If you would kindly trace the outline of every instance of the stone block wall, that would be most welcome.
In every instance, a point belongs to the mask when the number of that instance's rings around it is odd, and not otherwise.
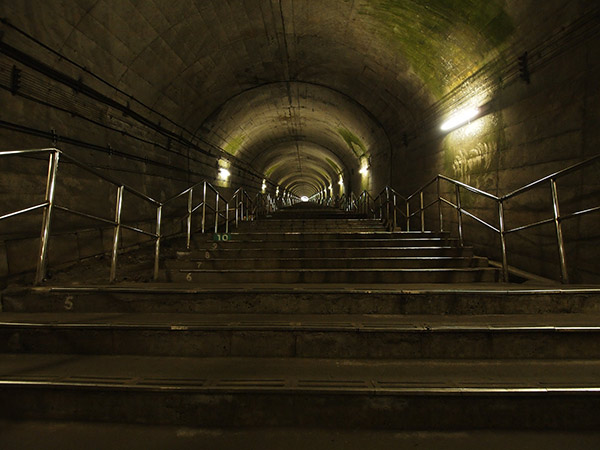
[[[488,96],[487,112],[474,121],[447,134],[440,133],[438,122],[423,131],[404,148],[404,157],[394,168],[396,184],[402,192],[410,193],[438,173],[448,176],[498,196],[504,195],[538,179],[600,153],[600,133],[599,122],[600,100],[598,80],[600,76],[600,37],[595,34],[574,45],[554,49],[552,56],[530,55],[534,63],[531,68],[530,84],[517,77],[509,81],[496,81]],[[555,225],[547,224],[539,227],[508,235],[507,240],[510,265],[556,280],[560,275]],[[563,226],[570,282],[583,283],[600,281],[600,267],[597,263],[600,246],[600,232],[597,226],[599,215],[595,213],[563,222]],[[597,174],[600,167],[600,163],[557,181],[562,215],[600,205],[600,185]],[[550,186],[548,181],[543,185],[505,202],[506,226],[511,228],[554,217]],[[464,232],[467,243],[474,245],[479,253],[497,260],[501,259],[499,239],[496,234],[469,218],[464,218]],[[495,203],[462,190],[462,206],[498,228],[498,215]],[[447,221],[446,228],[456,230],[456,213],[445,207]],[[437,224],[437,207],[428,212],[428,222]],[[443,183],[448,199],[454,201],[453,187]],[[430,199],[435,199],[432,187]]]

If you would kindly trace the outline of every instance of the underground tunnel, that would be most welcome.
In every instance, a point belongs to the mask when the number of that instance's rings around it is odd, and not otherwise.
[[[600,281],[598,212],[600,208],[598,176],[600,89],[600,8],[590,1],[446,0],[94,0],[50,1],[0,1],[0,289],[8,288],[2,311],[24,308],[10,289],[31,289],[24,298],[58,283],[60,271],[84,270],[91,261],[102,265],[102,285],[110,290],[130,281],[190,282],[193,290],[224,278],[236,286],[227,303],[249,284],[269,284],[272,279],[248,270],[267,271],[268,249],[282,250],[276,261],[286,284],[335,284],[339,292],[362,281],[354,262],[341,262],[325,276],[316,265],[344,252],[323,238],[351,222],[348,233],[366,233],[366,223],[388,239],[411,239],[413,252],[427,236],[456,244],[464,272],[480,273],[510,290],[542,282],[545,291],[593,286]],[[409,266],[381,275],[396,259],[355,245],[344,257],[372,263],[361,294],[387,284],[429,283],[429,278],[401,278]],[[224,274],[230,267],[206,269],[210,247],[188,272],[166,259],[192,255],[199,238],[225,251],[242,267],[233,281]],[[541,300],[527,314],[596,311],[580,297],[561,309]],[[429,267],[438,256],[449,265],[455,248],[446,255],[406,256],[415,271],[444,272],[448,267]],[[457,314],[463,308],[483,314],[500,314],[502,307],[457,303],[431,314]],[[81,300],[72,293],[48,302],[76,312]],[[173,306],[173,311],[217,313],[207,305],[215,299],[202,297],[202,306]],[[286,298],[287,313],[323,313],[327,307],[296,307]],[[360,313],[400,314],[394,307],[364,306]],[[19,352],[26,346],[13,334],[3,353]],[[287,233],[293,247],[281,249],[271,233]],[[265,310],[255,298],[252,313],[283,313],[275,303]],[[312,239],[315,246],[292,262],[292,252]],[[137,251],[153,253],[146,262],[135,261]],[[264,245],[244,252],[243,239]],[[447,280],[482,290],[459,276]],[[424,412],[415,426],[431,426]],[[271,224],[265,230],[252,228],[252,222]],[[171,263],[180,273],[167,281]],[[338,314],[357,312],[345,304]],[[130,275],[137,263],[144,276]],[[102,313],[99,305],[81,313]],[[432,313],[420,305],[412,313]],[[509,429],[517,422],[503,416]],[[514,303],[511,314],[523,313]],[[89,292],[91,305],[100,300]],[[152,313],[167,312],[153,305]],[[581,357],[595,358],[592,350]]]

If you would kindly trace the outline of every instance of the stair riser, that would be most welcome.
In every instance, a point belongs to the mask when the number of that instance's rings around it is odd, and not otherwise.
[[[125,328],[103,329],[80,326],[76,328],[40,327],[10,327],[0,328],[0,353],[20,353],[163,356],[226,357],[342,358],[347,359],[574,359],[600,358],[600,332],[560,332],[528,329],[521,331],[475,331],[471,330],[435,331],[375,331],[307,329],[223,329],[181,330],[142,328]]]
[[[314,283],[318,284],[327,283],[349,284],[366,283],[459,283],[494,282],[499,279],[499,272],[494,269],[483,269],[464,270],[433,271],[414,271],[410,269],[400,272],[367,270],[354,272],[343,271],[301,272],[295,270],[271,272],[237,272],[233,273],[221,272],[184,272],[167,270],[167,280],[176,282],[206,283],[275,283],[279,284],[304,283]]]
[[[451,246],[456,245],[456,241],[452,239],[424,239],[420,240],[416,239],[388,239],[382,238],[380,239],[323,240],[280,240],[246,241],[208,242],[204,240],[194,240],[195,247],[199,249],[214,249],[221,248],[225,249],[244,248],[256,248],[258,247],[267,249],[274,248],[286,248],[306,247],[337,248],[342,247],[351,248],[374,247],[382,248],[389,247],[421,247],[444,246]]]
[[[257,258],[255,259],[268,258],[359,258],[398,257],[414,257],[418,256],[431,257],[443,256],[448,257],[472,256],[473,252],[471,248],[432,247],[412,248],[301,248],[291,248],[285,249],[277,248],[269,249],[251,248],[243,249],[227,248],[223,244],[222,248],[190,251],[185,258],[203,259],[218,258],[224,259]]]
[[[341,290],[337,292],[320,291],[312,292],[278,292],[274,290],[262,290],[254,288],[250,291],[177,292],[130,292],[114,290],[109,291],[59,290],[49,292],[46,288],[38,290],[24,288],[5,291],[2,297],[2,309],[8,312],[94,312],[118,313],[141,312],[254,313],[297,314],[450,314],[458,315],[489,314],[600,313],[600,294],[543,294],[531,295],[520,293],[514,294],[453,292],[421,293],[417,291],[401,293],[384,293],[376,291],[356,292]]]
[[[375,233],[371,230],[368,232],[348,232],[344,233],[319,231],[320,232],[268,232],[258,233],[254,232],[250,233],[230,233],[231,240],[229,242],[269,241],[294,242],[342,240],[367,240],[371,239],[379,241],[384,240],[436,239],[440,239],[440,236],[407,235],[399,233],[389,233],[385,232]],[[212,238],[207,239],[203,239],[200,235],[196,240],[199,244],[203,242],[213,243]]]
[[[170,270],[189,269],[208,269],[212,270],[231,269],[242,269],[246,270],[259,269],[364,269],[407,268],[440,268],[463,267],[483,267],[487,266],[487,260],[480,258],[465,258],[461,259],[425,259],[421,260],[381,259],[366,260],[354,259],[329,259],[323,260],[315,259],[293,260],[271,259],[251,259],[247,260],[233,259],[205,259],[197,261],[167,261],[166,268]]]
[[[395,394],[314,394],[310,393],[261,391],[251,392],[207,390],[207,392],[134,390],[88,387],[42,388],[26,387],[0,387],[1,414],[3,418],[18,419],[43,419],[135,423],[210,428],[268,427],[421,430],[475,430],[479,429],[518,430],[597,430],[600,426],[600,395],[540,394]]]

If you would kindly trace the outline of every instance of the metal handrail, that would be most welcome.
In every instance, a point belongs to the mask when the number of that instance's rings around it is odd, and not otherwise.
[[[229,233],[229,211],[230,201],[226,200],[214,186],[207,181],[198,182],[165,201],[160,202],[152,198],[130,186],[105,174],[66,154],[58,148],[50,148],[0,151],[0,156],[19,156],[44,153],[49,153],[48,172],[46,182],[46,189],[45,200],[41,203],[1,215],[0,221],[38,210],[43,208],[43,215],[39,254],[36,268],[35,283],[39,284],[46,278],[48,255],[48,246],[54,209],[103,223],[114,227],[109,281],[113,282],[116,278],[117,259],[121,233],[123,229],[128,230],[151,237],[155,240],[153,278],[157,281],[159,274],[160,248],[162,238],[166,237],[161,232],[163,207],[177,199],[187,195],[188,201],[188,209],[187,214],[177,220],[187,219],[187,246],[189,250],[192,230],[192,215],[202,208],[202,221],[201,232],[205,233],[206,217],[206,208],[215,213],[214,233],[218,232],[220,223],[224,223],[225,232]],[[117,192],[115,204],[115,215],[113,220],[76,210],[56,203],[55,197],[59,159],[66,160],[117,187]],[[156,207],[156,215],[155,232],[149,232],[122,222],[123,196],[126,191]],[[193,206],[193,197],[194,189],[203,186],[203,201],[197,205]],[[245,206],[247,210],[255,208],[247,208],[254,203],[245,190],[241,190],[246,201]],[[207,189],[215,194],[214,206],[207,203]],[[253,215],[242,215],[242,220],[251,220]],[[236,203],[236,218],[239,218],[239,207]],[[220,202],[224,203],[224,210],[220,206]],[[238,188],[234,197],[240,192]]]
[[[373,201],[379,205],[379,218],[387,222],[392,229],[397,228],[397,209],[406,219],[406,231],[410,230],[410,219],[416,216],[420,217],[421,231],[425,231],[425,211],[437,204],[439,219],[438,225],[439,231],[443,231],[443,220],[442,205],[447,205],[456,210],[457,216],[457,228],[459,243],[463,247],[463,215],[499,234],[502,258],[502,275],[504,281],[508,281],[508,254],[506,240],[506,235],[554,222],[561,275],[561,280],[564,284],[569,282],[564,241],[562,230],[562,222],[569,219],[600,211],[600,206],[589,207],[567,214],[561,214],[558,193],[557,180],[567,175],[587,167],[600,161],[600,154],[564,169],[543,177],[516,190],[502,196],[497,196],[462,182],[440,174],[436,176],[407,197],[403,197],[390,187],[385,187]],[[505,203],[509,200],[549,182],[552,201],[553,217],[508,229],[506,228]],[[498,214],[498,226],[489,223],[480,217],[464,208],[461,201],[461,189],[495,202]],[[454,186],[455,202],[443,197],[441,192],[441,181]],[[424,197],[425,189],[435,183],[437,191],[434,201],[424,204]],[[419,207],[411,213],[411,200],[419,198]],[[406,214],[398,205],[399,200],[404,203]],[[374,209],[373,216],[377,217]]]

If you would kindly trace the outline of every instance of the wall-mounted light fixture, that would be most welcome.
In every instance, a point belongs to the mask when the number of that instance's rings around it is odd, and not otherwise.
[[[276,189],[275,195],[278,196],[279,196],[279,186],[277,186]]]
[[[226,181],[230,176],[231,174],[229,170],[225,168],[221,167],[219,169],[218,175],[219,179]]]
[[[266,183],[266,179],[263,179],[261,188],[263,195],[266,191],[267,186]]]
[[[469,122],[480,114],[480,108],[476,107],[470,107],[458,111],[451,115],[449,119],[444,122],[441,126],[441,131],[450,131],[455,129]]]

